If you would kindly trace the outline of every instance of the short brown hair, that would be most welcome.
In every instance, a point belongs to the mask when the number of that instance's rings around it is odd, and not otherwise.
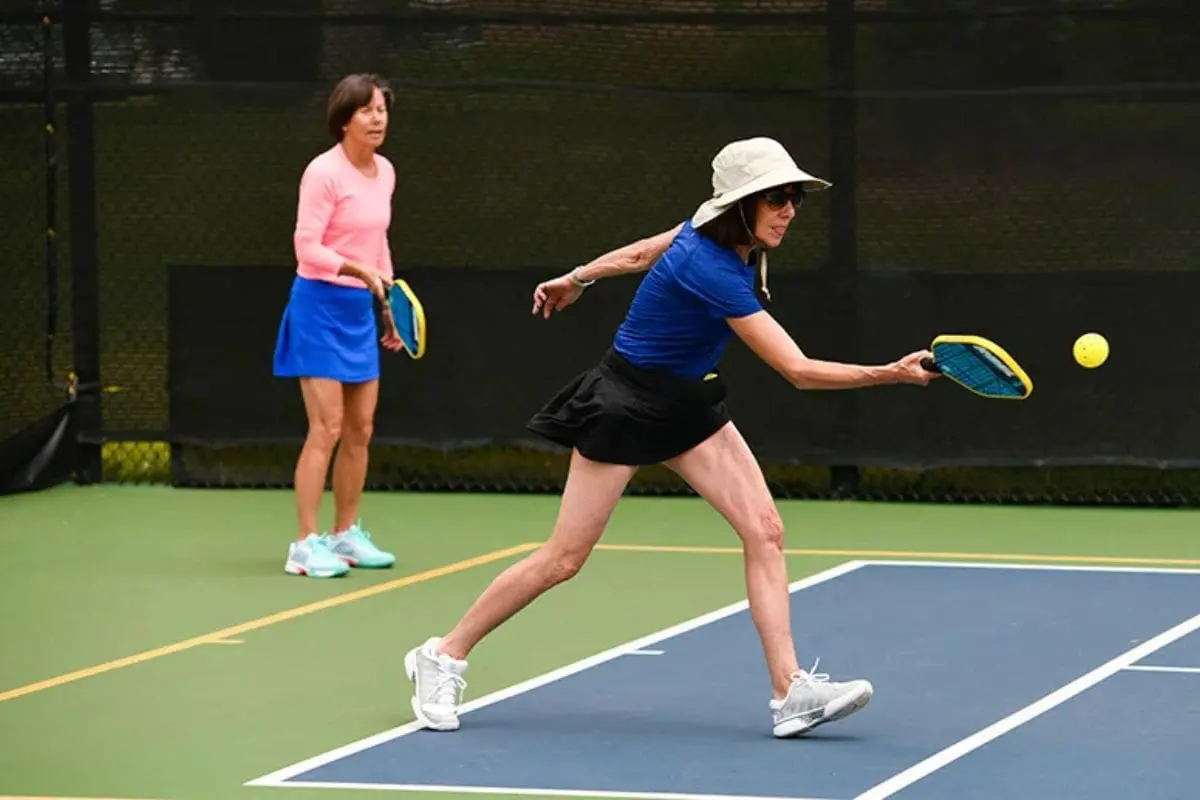
[[[382,92],[386,107],[390,113],[394,99],[394,92],[381,76],[371,73],[350,74],[340,80],[329,96],[327,111],[327,119],[328,131],[335,142],[340,142],[344,134],[343,128],[350,120],[359,108],[368,105],[376,87]]]
[[[698,228],[698,232],[723,247],[731,250],[739,246],[746,246],[755,244],[748,226],[752,229],[756,221],[758,193],[740,200],[713,219]]]

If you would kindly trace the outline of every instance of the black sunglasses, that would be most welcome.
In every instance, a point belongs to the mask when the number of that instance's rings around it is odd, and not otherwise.
[[[795,209],[799,210],[804,201],[805,193],[801,187],[795,186],[790,186],[786,187],[779,187],[765,191],[762,195],[769,206],[773,209],[778,209],[783,207],[787,202],[791,201]]]

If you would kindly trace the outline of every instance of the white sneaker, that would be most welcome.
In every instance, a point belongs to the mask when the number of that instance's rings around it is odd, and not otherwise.
[[[451,731],[459,728],[458,707],[467,684],[462,676],[468,669],[467,661],[454,659],[447,655],[436,653],[441,638],[430,638],[423,645],[408,652],[404,660],[406,674],[415,687],[411,703],[416,718],[427,728],[440,731]]]
[[[769,704],[773,718],[773,735],[779,738],[799,736],[822,724],[844,718],[864,708],[870,701],[873,695],[873,685],[865,680],[854,680],[847,682],[830,682],[828,674],[810,673],[800,671],[793,676],[787,695],[781,700],[772,699]]]
[[[320,578],[341,577],[349,572],[350,567],[330,550],[328,538],[312,533],[303,539],[292,541],[289,545],[285,567],[285,571],[290,574]]]

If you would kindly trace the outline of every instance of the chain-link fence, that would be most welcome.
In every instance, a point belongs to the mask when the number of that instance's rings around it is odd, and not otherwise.
[[[54,12],[57,3],[18,3],[11,0],[0,5],[0,208],[5,234],[4,246],[0,248],[0,338],[5,351],[0,363],[0,491],[24,489],[60,478],[45,445],[48,438],[61,437],[71,378],[69,275],[61,268],[69,253],[69,231],[64,203],[69,179],[64,149],[65,125],[55,87],[64,63],[60,31],[45,20],[38,11]]]
[[[892,357],[953,326],[996,336],[1035,374],[1035,398],[1005,410],[937,388],[921,398],[886,395],[796,396],[763,366],[731,353],[736,410],[781,495],[1179,503],[1200,497],[1200,433],[1187,420],[1186,399],[1200,378],[1163,353],[1164,317],[1181,309],[1200,235],[1190,212],[1199,200],[1200,8],[1181,2],[1085,0],[950,4],[917,0],[682,0],[654,5],[614,0],[323,0],[100,0],[65,4],[61,19],[89,7],[90,185],[95,214],[99,422],[80,438],[104,445],[104,478],[210,485],[288,485],[304,431],[297,392],[269,377],[269,349],[293,264],[291,236],[299,171],[327,142],[321,121],[328,89],[347,71],[380,71],[398,88],[386,153],[399,167],[391,245],[398,272],[414,284],[430,312],[431,352],[421,363],[388,362],[369,480],[374,487],[549,491],[562,485],[565,457],[526,442],[520,427],[547,392],[600,355],[634,285],[598,288],[555,329],[532,329],[520,313],[535,279],[680,221],[708,194],[708,160],[727,140],[759,134],[781,138],[805,166],[836,183],[830,194],[805,205],[799,230],[772,259],[772,308],[811,352],[852,361]],[[15,170],[29,183],[43,181],[37,104],[14,107]],[[1070,338],[1093,327],[1112,334],[1113,363],[1087,377],[1069,361]],[[41,210],[13,191],[14,219],[30,224],[29,250],[38,250]],[[680,491],[683,486],[663,470],[646,470],[634,491]],[[19,303],[22,335],[40,337],[43,326],[35,303]],[[19,370],[38,369],[38,341],[22,347]],[[26,254],[25,277],[41,288]],[[1186,340],[1190,314],[1173,331]]]

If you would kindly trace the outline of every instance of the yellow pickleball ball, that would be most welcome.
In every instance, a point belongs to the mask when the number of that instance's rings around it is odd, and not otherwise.
[[[1073,347],[1073,355],[1078,364],[1086,368],[1095,368],[1101,365],[1106,361],[1109,354],[1109,345],[1105,337],[1098,333],[1090,332],[1077,337]]]

